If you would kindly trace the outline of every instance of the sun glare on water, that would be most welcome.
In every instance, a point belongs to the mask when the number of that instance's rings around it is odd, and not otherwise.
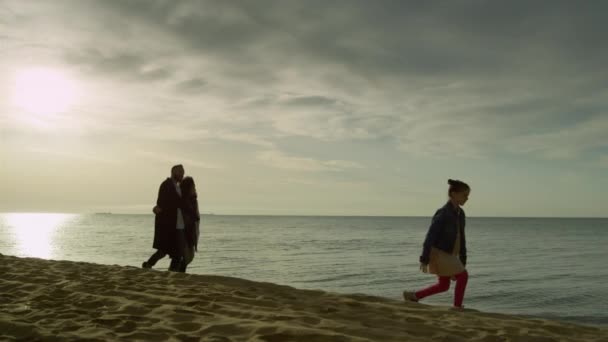
[[[13,93],[13,102],[17,107],[34,114],[53,114],[63,112],[69,109],[76,102],[78,95],[78,90],[74,81],[70,79],[67,75],[58,69],[42,68],[31,68],[22,70],[16,74]]]
[[[54,237],[59,229],[75,215],[69,214],[25,213],[13,213],[4,215],[5,222],[14,235],[18,254],[20,256],[35,257],[48,259],[53,257],[54,241]]]

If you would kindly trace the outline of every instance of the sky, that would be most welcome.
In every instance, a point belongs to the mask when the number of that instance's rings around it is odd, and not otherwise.
[[[604,1],[286,1],[80,1],[0,1],[0,212],[91,212],[150,213],[161,182],[168,176],[172,165],[181,163],[196,182],[203,213],[257,215],[362,215],[429,216],[446,201],[449,177],[467,182],[473,189],[465,209],[469,216],[607,217],[608,171],[608,2]]]

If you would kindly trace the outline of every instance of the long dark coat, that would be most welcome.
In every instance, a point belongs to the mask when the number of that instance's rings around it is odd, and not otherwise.
[[[155,220],[155,230],[153,248],[161,250],[169,254],[174,254],[177,247],[176,240],[177,209],[183,207],[183,202],[175,187],[175,184],[171,178],[167,178],[160,186],[156,205],[162,209],[161,213],[156,215]]]

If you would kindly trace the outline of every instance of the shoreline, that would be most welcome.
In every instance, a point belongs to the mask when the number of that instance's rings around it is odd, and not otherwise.
[[[473,311],[453,312],[447,307],[432,306],[358,294],[342,294],[313,290],[302,290],[287,286],[229,277],[174,273],[111,265],[14,257],[0,254],[0,339],[55,340],[164,340],[172,338],[182,340],[237,341],[246,340],[265,341],[426,341],[434,339],[456,341],[608,341],[608,329],[545,319]]]

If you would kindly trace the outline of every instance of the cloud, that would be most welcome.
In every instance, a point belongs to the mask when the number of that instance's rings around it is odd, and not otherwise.
[[[227,132],[219,133],[215,136],[215,138],[222,140],[240,142],[252,145],[268,148],[273,148],[274,144],[268,140],[262,137],[253,134],[243,133],[233,132],[235,133]]]
[[[189,158],[184,156],[169,154],[162,152],[148,151],[144,150],[135,151],[137,155],[156,162],[168,165],[183,164],[186,169],[190,168],[213,169],[222,169],[223,166],[216,164],[210,163],[196,159]]]
[[[339,1],[292,1],[237,3],[210,1],[146,1],[62,2],[52,6],[8,2],[6,6],[21,16],[23,25],[6,33],[30,42],[53,45],[65,62],[82,70],[114,81],[121,86],[120,102],[138,101],[137,111],[117,105],[135,128],[142,121],[140,135],[182,141],[211,138],[238,141],[265,148],[276,146],[274,139],[294,136],[326,141],[390,141],[404,153],[425,156],[487,157],[501,152],[574,158],[580,153],[598,145],[583,138],[588,130],[595,138],[599,133],[583,126],[606,115],[608,75],[603,63],[608,57],[608,47],[604,42],[608,24],[603,17],[608,4],[591,3],[581,6],[568,1],[540,2],[511,1],[499,4],[478,2],[446,3]],[[70,44],[41,39],[40,28],[70,40]],[[75,13],[95,13],[99,16],[71,20]],[[566,147],[560,137],[575,134]],[[41,17],[36,14],[48,10],[51,15]]]
[[[538,154],[546,158],[553,159],[568,159],[575,158],[584,152],[598,148],[608,148],[608,138],[606,132],[608,132],[608,112],[607,115],[602,117],[596,117],[559,130],[541,134],[533,134],[512,138],[508,148],[512,152],[528,154]]]
[[[324,161],[311,158],[289,156],[278,150],[265,150],[257,153],[257,159],[266,164],[272,167],[282,169],[306,172],[324,172],[322,171],[338,172],[350,169],[364,168],[363,166],[354,162],[343,160],[328,160]]]
[[[122,162],[121,160],[114,158],[106,158],[96,155],[92,155],[89,153],[79,153],[75,152],[63,151],[47,148],[39,147],[31,147],[26,149],[27,151],[47,156],[54,156],[66,159],[77,160],[81,162],[86,161],[99,163],[110,164],[118,164]]]
[[[608,168],[608,155],[603,155],[599,157],[598,162],[600,166]]]
[[[298,107],[300,106],[308,108],[313,107],[319,107],[334,106],[338,104],[336,99],[329,98],[324,96],[298,96],[283,100],[283,103],[288,106],[294,106]]]
[[[111,74],[128,77],[140,81],[145,82],[170,79],[174,72],[170,67],[160,64],[156,57],[147,57],[142,53],[112,51],[104,53],[98,49],[92,48],[83,51],[67,51],[65,59],[69,64],[83,68],[85,72],[92,72],[103,75],[107,77]]]
[[[204,79],[200,78],[194,78],[180,82],[176,85],[176,89],[178,92],[193,93],[198,93],[203,90],[207,84],[207,83]]]

